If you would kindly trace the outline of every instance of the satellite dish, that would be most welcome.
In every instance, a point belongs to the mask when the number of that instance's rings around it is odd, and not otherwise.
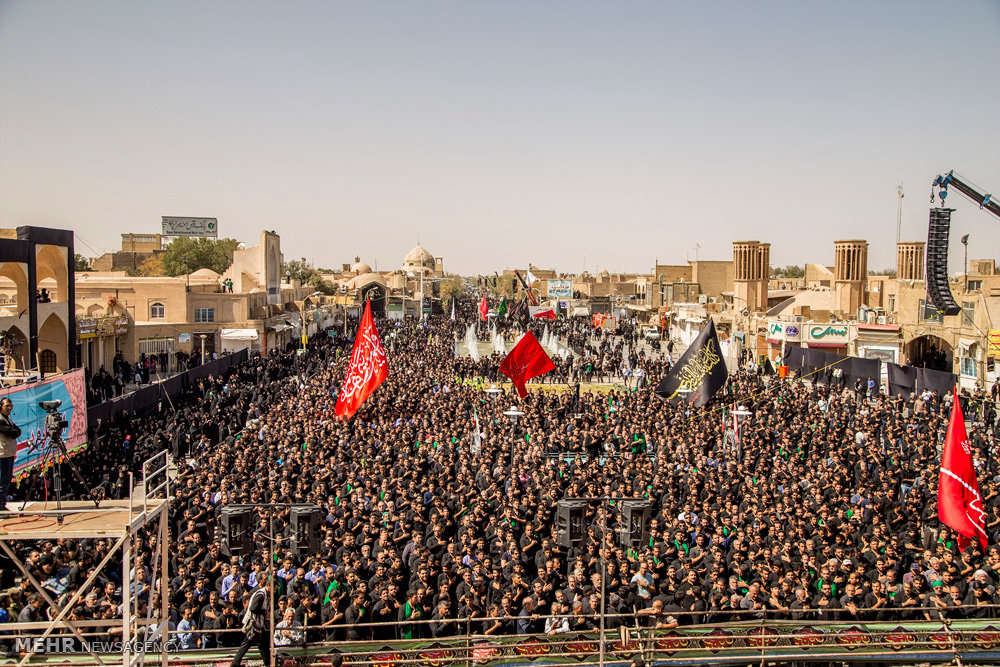
[[[745,317],[749,316],[751,314],[750,313],[749,309],[745,308],[741,311],[741,315]]]

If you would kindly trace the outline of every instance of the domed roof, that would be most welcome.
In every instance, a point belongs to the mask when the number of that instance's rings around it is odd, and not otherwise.
[[[356,275],[360,275],[373,272],[371,268],[368,264],[364,262],[358,261],[351,268],[351,272]]]
[[[221,275],[208,268],[203,268],[195,271],[190,274],[192,278],[206,278],[216,280],[221,277]]]
[[[384,279],[380,274],[369,272],[351,279],[348,284],[348,289],[360,289],[372,283],[377,283],[383,286],[387,285]]]
[[[404,258],[404,264],[434,265],[434,258],[432,254],[420,245],[418,243]]]

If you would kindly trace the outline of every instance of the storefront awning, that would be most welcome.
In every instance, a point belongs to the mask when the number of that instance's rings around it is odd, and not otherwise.
[[[223,340],[237,341],[254,340],[258,340],[258,333],[256,329],[221,329],[220,335]]]
[[[278,323],[280,324],[268,325],[274,332],[278,333],[291,328],[289,325],[282,323]]]

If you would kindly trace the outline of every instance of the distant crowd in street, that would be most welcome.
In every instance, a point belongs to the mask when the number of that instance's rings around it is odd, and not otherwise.
[[[170,514],[170,584],[162,591],[150,572],[155,539],[148,533],[139,543],[129,582],[119,580],[114,560],[99,578],[100,586],[72,611],[80,619],[120,617],[123,585],[135,593],[139,616],[156,615],[161,594],[169,597],[170,621],[185,649],[240,643],[240,618],[249,597],[274,565],[276,645],[347,640],[568,632],[640,622],[658,628],[774,617],[807,622],[995,618],[1000,604],[1000,471],[995,424],[985,406],[997,398],[981,391],[962,396],[971,405],[969,435],[987,516],[990,547],[960,546],[956,535],[938,521],[936,503],[939,452],[952,398],[934,393],[889,397],[882,391],[777,379],[750,362],[731,375],[724,391],[703,409],[659,401],[651,389],[674,361],[666,340],[644,344],[636,327],[596,333],[588,317],[549,325],[575,355],[554,358],[561,387],[535,388],[523,402],[507,390],[495,397],[482,390],[506,379],[497,373],[500,355],[474,360],[454,353],[475,313],[426,321],[376,321],[389,359],[389,378],[350,420],[340,422],[332,412],[352,341],[316,336],[302,357],[290,349],[252,357],[225,377],[202,380],[171,408],[138,420],[125,415],[95,428],[95,446],[77,458],[95,481],[106,475],[111,495],[128,494],[127,475],[152,453],[169,448],[181,466]],[[252,552],[227,557],[222,551],[219,516],[227,504],[312,503],[325,517],[320,548],[305,552],[291,550],[290,511],[258,509]],[[26,544],[24,554],[37,578],[58,597],[72,593],[109,548],[109,539]],[[558,500],[605,497],[587,504],[586,534],[571,546],[561,546],[556,521]],[[46,606],[25,581],[0,599],[0,609],[20,620],[45,618]],[[620,543],[622,498],[650,501],[650,517],[640,540]],[[727,436],[734,404],[751,412],[735,439]],[[621,384],[631,370],[632,385],[588,390],[587,383]],[[514,404],[525,414],[514,424],[503,413]],[[97,374],[102,397],[111,373]],[[636,368],[648,381],[634,382]]]

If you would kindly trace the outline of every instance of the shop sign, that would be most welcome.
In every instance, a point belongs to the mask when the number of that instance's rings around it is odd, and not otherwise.
[[[82,340],[95,337],[97,332],[97,318],[89,317],[77,319],[77,330],[78,338]]]
[[[846,342],[848,335],[848,327],[839,325],[812,325],[807,328],[809,340],[819,341],[828,343],[841,342]]]
[[[77,336],[79,340],[84,340],[101,336],[114,336],[127,335],[129,330],[129,321],[127,316],[123,316],[99,317],[81,317],[77,318]]]
[[[784,332],[785,340],[790,341],[796,341],[800,340],[800,330],[798,326],[793,324],[789,324],[784,327]]]

